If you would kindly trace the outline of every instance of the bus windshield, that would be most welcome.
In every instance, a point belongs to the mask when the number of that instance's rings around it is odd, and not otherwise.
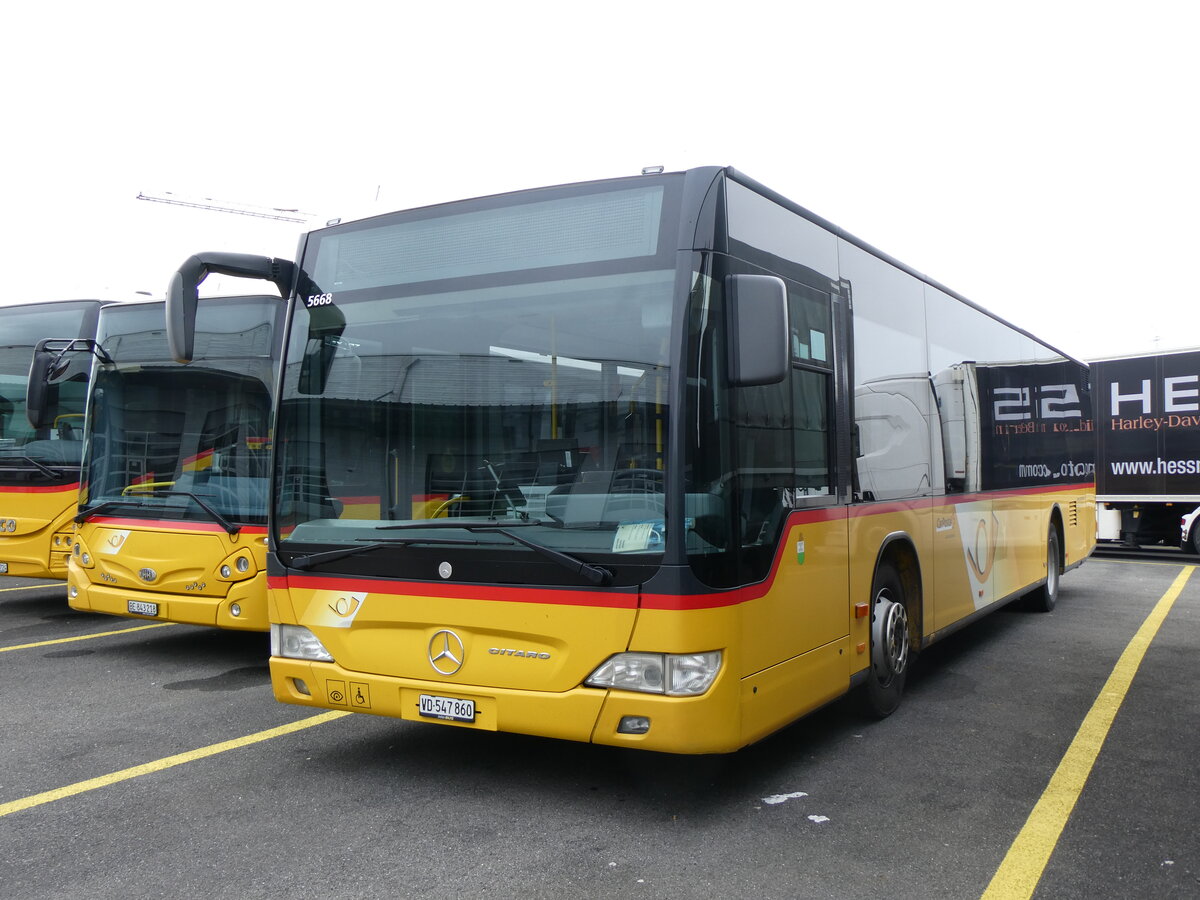
[[[51,403],[58,412],[52,427],[33,429],[25,413],[27,382],[35,345],[44,338],[72,339],[80,335],[84,321],[97,307],[96,301],[64,301],[0,309],[0,484],[45,484],[77,477],[82,447],[82,425],[87,387],[87,362],[74,363],[50,386]]]
[[[202,304],[197,317],[195,361],[189,366],[179,366],[170,357],[164,334],[161,302],[105,308],[101,317],[98,341],[113,363],[98,363],[89,422],[85,486],[80,495],[81,509],[137,518],[169,518],[265,525],[269,476],[269,428],[276,321],[280,300],[268,298],[224,298],[213,304]]]
[[[569,190],[492,202],[384,217],[313,235],[304,256],[302,280],[312,283],[294,305],[282,387],[276,521],[282,549],[298,552],[299,546],[387,541],[413,544],[439,536],[479,544],[494,552],[529,552],[528,545],[496,532],[521,527],[520,538],[577,557],[644,558],[663,550],[668,360],[675,284],[674,252],[660,234],[666,184],[654,181],[646,186],[571,196]]]

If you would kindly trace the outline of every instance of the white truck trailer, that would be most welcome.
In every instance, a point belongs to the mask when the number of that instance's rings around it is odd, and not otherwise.
[[[1099,540],[1119,542],[1127,546],[1178,545],[1200,554],[1200,526],[1191,527],[1197,516],[1190,515],[1200,507],[1200,349],[1096,360],[1091,362],[1097,443],[1096,466],[1097,524]]]

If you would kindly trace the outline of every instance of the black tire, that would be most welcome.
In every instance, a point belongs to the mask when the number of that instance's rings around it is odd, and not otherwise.
[[[867,681],[860,693],[863,707],[868,714],[877,718],[885,718],[897,709],[900,704],[911,658],[909,624],[903,584],[898,572],[891,564],[883,563],[878,567],[873,581],[871,599],[871,623],[870,662]]]
[[[1200,516],[1192,524],[1190,536],[1190,544],[1191,552],[1200,555]]]
[[[1046,557],[1047,575],[1045,583],[1036,588],[1027,595],[1026,604],[1029,609],[1038,612],[1049,612],[1053,610],[1057,602],[1060,580],[1062,572],[1061,563],[1060,540],[1057,528],[1051,525],[1047,539],[1047,553]]]

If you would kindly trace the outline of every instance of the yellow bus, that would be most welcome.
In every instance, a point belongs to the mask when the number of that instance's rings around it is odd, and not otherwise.
[[[914,652],[1018,597],[1045,611],[1054,607],[1062,574],[1090,555],[1096,531],[1087,367],[731,168],[702,168],[517,192],[331,224],[305,235],[297,264],[216,254],[195,258],[174,279],[167,316],[182,339],[199,273],[227,268],[292,283],[276,413],[269,565],[272,685],[279,701],[484,731],[504,731],[676,753],[733,752],[852,690],[876,716],[896,710]]]
[[[82,448],[82,426],[89,368],[64,355],[53,382],[41,396],[42,418],[30,419],[26,402],[31,363],[36,345],[45,339],[62,338],[64,343],[93,337],[101,301],[79,300],[0,306],[0,575],[40,578],[65,579],[71,544]]]
[[[77,509],[73,509],[76,532],[68,573],[68,602],[72,608],[124,616],[266,632],[266,528],[272,400],[285,305],[278,296],[205,298],[195,310],[195,360],[187,366],[172,360],[165,336],[164,302],[160,300],[106,306],[101,310],[94,349],[94,364],[85,425],[86,447]]]

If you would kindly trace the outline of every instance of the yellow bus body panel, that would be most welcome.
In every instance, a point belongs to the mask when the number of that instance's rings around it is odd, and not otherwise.
[[[76,538],[80,553],[72,555],[68,571],[68,602],[72,608],[123,616],[242,630],[265,631],[270,627],[267,612],[265,528],[242,528],[235,536],[205,524],[139,520],[98,518],[79,524]],[[155,616],[144,616],[129,612],[130,600],[157,604]],[[250,563],[244,573],[236,568],[239,557]],[[223,564],[231,568],[228,578],[220,573]],[[84,552],[91,558],[90,566],[82,562]]]
[[[578,686],[606,657],[627,648],[636,613],[637,594],[469,585],[411,585],[422,593],[395,593],[401,583],[349,581],[336,588],[324,588],[332,579],[293,577],[290,597],[296,623],[313,631],[335,659],[353,660],[353,670],[391,677],[443,682],[443,686],[484,685],[515,690],[564,691]],[[432,640],[442,631],[452,631],[462,643],[462,666],[454,673],[439,673],[429,659]]]
[[[78,483],[51,488],[21,489],[0,486],[0,521],[15,521],[15,531],[0,531],[0,562],[7,563],[7,575],[21,577],[63,579],[67,578],[67,555],[71,549],[67,541],[74,529],[72,518],[77,508],[78,487]],[[56,535],[60,538],[57,547],[53,544]]]
[[[1063,524],[1064,563],[1071,567],[1089,554],[1094,544],[1094,502],[1089,491],[1063,491],[941,497],[793,514],[767,580],[728,591],[681,597],[461,584],[438,585],[317,576],[274,578],[269,603],[271,621],[309,627],[338,662],[317,662],[271,657],[273,693],[282,702],[371,713],[478,730],[496,730],[677,753],[727,753],[760,739],[844,694],[869,664],[871,588],[878,560],[896,545],[915,554],[921,607],[913,623],[917,644],[997,603],[1018,596],[1046,577],[1046,540],[1055,509]],[[626,650],[662,653],[723,652],[722,672],[703,696],[683,697],[585,687],[584,681],[609,655]],[[475,701],[478,717],[470,724],[420,717],[418,698],[422,693]],[[430,659],[440,631],[454,632],[465,658],[461,670],[446,676],[434,670]],[[646,734],[621,734],[617,728],[626,716],[648,717],[652,726]]]

